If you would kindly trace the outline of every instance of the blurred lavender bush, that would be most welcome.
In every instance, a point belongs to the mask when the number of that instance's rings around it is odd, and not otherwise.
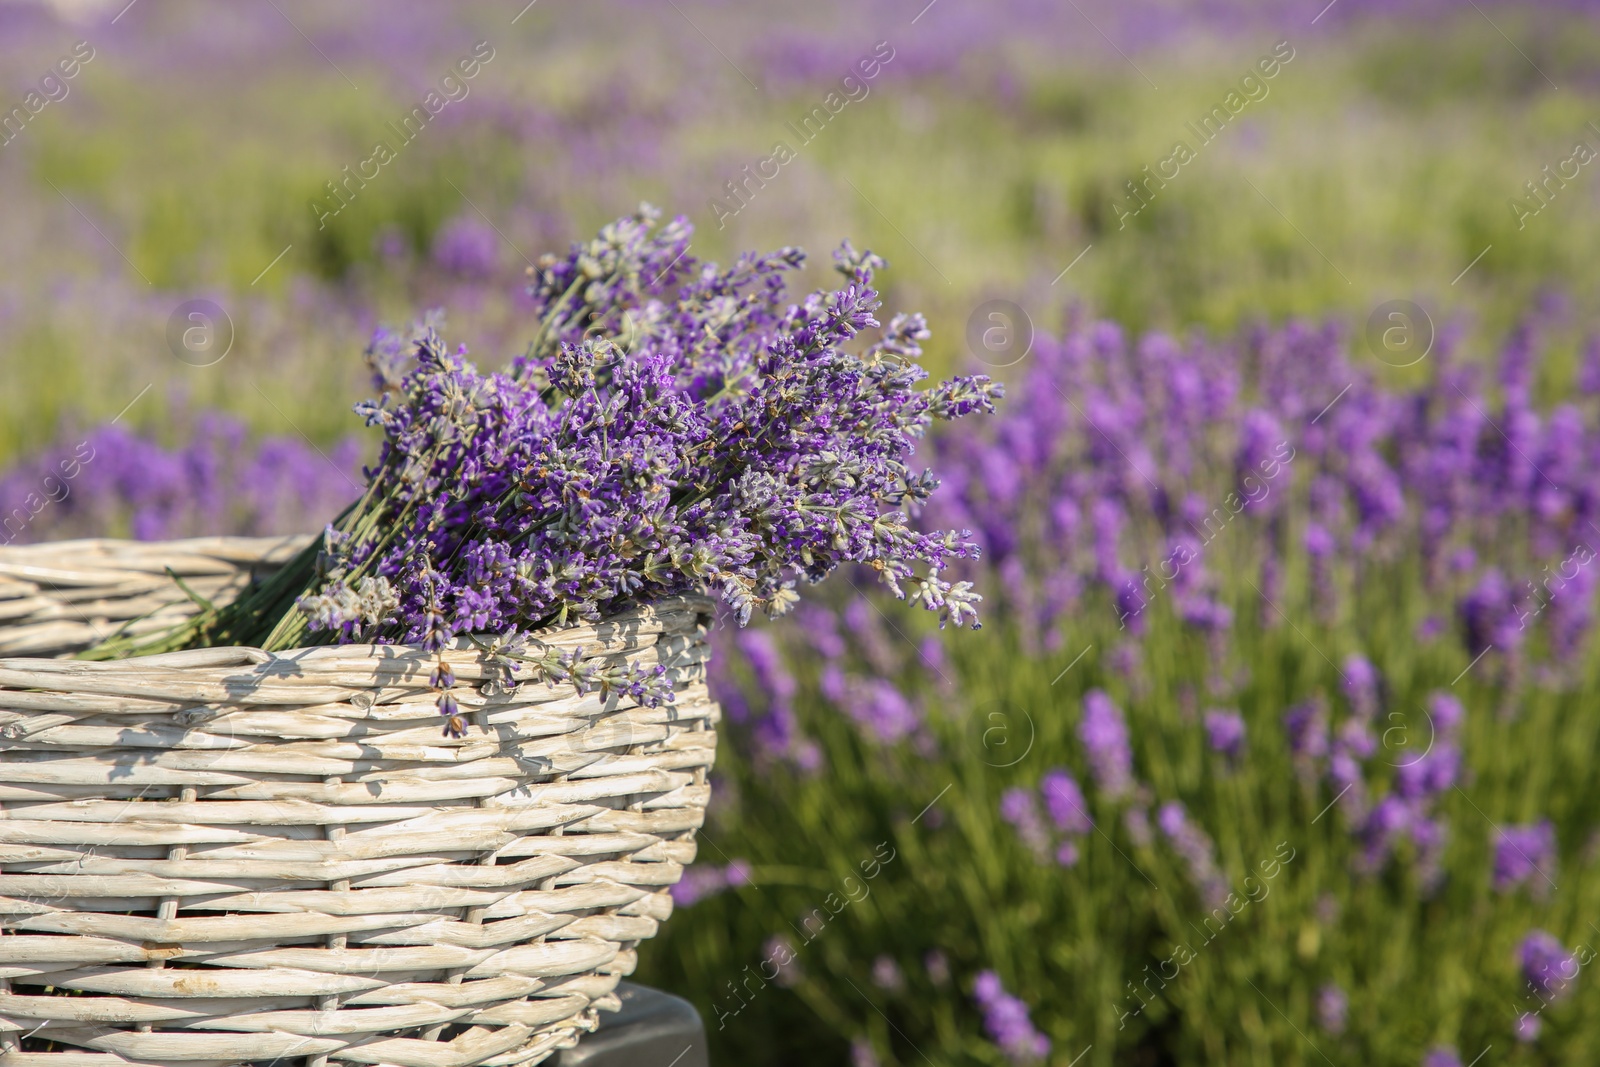
[[[239,421],[217,412],[201,412],[181,423],[182,442],[170,448],[118,425],[109,425],[68,437],[0,472],[0,543],[22,543],[92,536],[116,536],[155,540],[217,534],[260,535],[316,532],[361,492],[363,459],[372,449],[353,436],[324,451],[295,436],[271,436],[252,441]]]
[[[1346,314],[1357,320],[1383,299],[1414,297],[1441,321],[1465,311],[1500,330],[1545,287],[1564,288],[1580,312],[1593,312],[1600,217],[1584,175],[1523,225],[1507,202],[1567,157],[1600,103],[1592,2],[1478,4],[1492,16],[1439,0],[1343,0],[1325,14],[1247,0],[1207,3],[1005,0],[984,5],[826,2],[801,12],[773,3],[603,4],[510,11],[484,0],[454,5],[145,3],[0,1],[0,64],[18,73],[12,105],[80,39],[96,50],[69,88],[0,148],[1,238],[9,253],[0,278],[0,463],[48,444],[63,413],[110,420],[151,380],[183,384],[199,404],[226,409],[257,433],[283,431],[282,408],[323,448],[337,440],[358,381],[344,358],[379,322],[439,303],[460,313],[472,351],[513,356],[524,254],[587,230],[641,199],[683,207],[701,224],[696,253],[721,258],[805,234],[852,232],[900,264],[894,300],[933,305],[932,370],[952,369],[966,312],[991,295],[1039,303],[1069,288],[1093,309],[1129,325],[1234,327],[1260,316]],[[1301,56],[1130,223],[1118,222],[1128,188],[1279,39]],[[896,51],[865,97],[828,123],[722,232],[710,205],[881,41]],[[173,361],[162,333],[174,306],[197,294],[219,302],[238,328],[233,354],[212,369]],[[371,180],[346,177],[479,41],[498,56]],[[347,180],[358,193],[325,226],[310,205]],[[158,391],[126,414],[128,425],[151,431],[165,420]],[[1454,285],[1450,281],[1490,243],[1495,248]],[[1094,248],[1052,289],[1063,267],[1091,244]]]
[[[1600,535],[1600,397],[1585,383],[1574,402],[1540,406],[1530,390],[1548,346],[1531,324],[1470,361],[1460,338],[1443,337],[1425,383],[1387,388],[1353,362],[1339,330],[1297,324],[1217,342],[1152,334],[1131,341],[1114,324],[1071,321],[1063,338],[1040,337],[1009,400],[979,433],[938,436],[934,446],[946,483],[923,521],[973,529],[986,554],[970,575],[987,594],[985,633],[949,644],[868,598],[808,607],[793,624],[726,636],[712,669],[734,736],[703,844],[708,858],[737,857],[749,881],[681,912],[643,960],[647,978],[695,993],[726,1058],[756,1057],[772,1033],[810,1035],[790,1063],[854,1051],[859,1063],[1011,1063],[1110,1064],[1468,1062],[1487,1047],[1516,1064],[1586,1063],[1600,1051],[1600,983],[1584,971],[1600,941],[1596,857],[1595,544]],[[899,856],[860,902],[839,908],[854,857],[886,840]],[[790,938],[801,966],[774,992],[773,937]],[[1591,345],[1576,377],[1600,382],[1600,350]],[[895,989],[872,981],[884,958],[905,976]]]

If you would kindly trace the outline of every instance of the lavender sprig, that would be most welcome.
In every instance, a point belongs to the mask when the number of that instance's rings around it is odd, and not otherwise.
[[[895,594],[938,614],[941,624],[976,625],[978,596],[968,581],[946,581],[941,571],[978,553],[967,532],[918,530],[909,514],[927,501],[939,481],[908,462],[931,422],[991,410],[1002,389],[981,375],[917,389],[926,372],[914,361],[928,332],[920,315],[897,315],[881,328],[872,274],[884,261],[845,244],[835,256],[845,284],[785,305],[783,275],[804,262],[798,250],[743,257],[727,272],[686,255],[690,227],[682,218],[656,229],[657,214],[647,209],[613,224],[563,259],[545,258],[530,291],[542,317],[534,342],[504,373],[483,373],[426,320],[405,337],[381,331],[366,354],[381,394],[356,409],[385,439],[364,495],[280,573],[230,606],[208,612],[153,642],[110,642],[90,652],[97,657],[226,643],[285,649],[319,641],[398,641],[442,651],[461,634],[520,634],[599,618],[629,605],[689,593],[719,595],[743,626],[756,610],[780,616],[797,603],[796,585],[819,582],[846,563],[869,568]],[[666,700],[670,687],[661,668],[599,667],[574,654],[519,659],[506,644],[502,655],[586,693],[596,687],[648,703]],[[449,685],[439,685],[439,703],[451,734],[465,730]],[[409,368],[398,353],[410,343]]]

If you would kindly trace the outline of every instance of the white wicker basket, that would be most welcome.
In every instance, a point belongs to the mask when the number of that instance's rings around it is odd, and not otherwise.
[[[470,730],[462,740],[444,738],[427,679],[437,655],[395,645],[322,647],[272,654],[248,648],[211,649],[105,663],[55,659],[0,659],[0,1067],[360,1063],[416,1067],[533,1064],[574,1043],[634,964],[635,949],[672,911],[668,890],[694,855],[720,715],[703,684],[709,601],[680,597],[587,626],[541,634],[546,646],[668,664],[677,702],[657,709],[541,683],[490,696],[477,690],[492,668],[466,641],[448,653]],[[52,652],[43,624],[68,648],[86,639],[54,617],[44,585],[70,573],[84,580],[65,589],[116,592],[72,603],[78,626],[102,627],[122,611],[116,602],[171,595],[139,580],[162,569],[130,566],[121,585],[91,586],[89,575],[116,571],[112,558],[148,560],[165,549],[97,544],[83,565],[34,549],[0,550],[0,574],[35,586],[22,632],[36,651]],[[235,573],[255,562],[238,542],[184,543],[167,556],[220,589],[244,584],[204,561],[232,558]]]
[[[95,539],[0,547],[0,655],[55,656],[83,649],[123,627],[135,634],[159,632],[199,609],[167,573],[170,567],[196,595],[213,602],[227,602],[254,577],[269,572],[290,558],[311,539],[300,535],[274,538],[210,537],[160,543]]]

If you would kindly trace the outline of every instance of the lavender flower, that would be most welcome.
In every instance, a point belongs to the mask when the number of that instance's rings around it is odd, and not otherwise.
[[[1493,887],[1500,893],[1509,892],[1527,883],[1542,894],[1555,874],[1557,859],[1557,842],[1554,828],[1548,819],[1534,824],[1503,826],[1497,835],[1493,864]]]
[[[1084,697],[1082,718],[1079,728],[1079,737],[1086,751],[1091,770],[1098,786],[1108,797],[1115,799],[1126,795],[1133,786],[1132,757],[1126,726],[1120,712],[1107,694],[1100,689],[1092,689]]]
[[[691,866],[685,870],[681,879],[671,887],[670,892],[676,907],[689,907],[708,897],[716,895],[728,889],[749,884],[751,876],[750,866],[742,860],[735,860],[724,867],[708,866]]]
[[[1032,1026],[1026,1004],[1005,991],[996,972],[986,970],[980,973],[975,982],[974,997],[983,1013],[985,1030],[990,1038],[1014,1063],[1023,1064],[1043,1060],[1051,1050],[1051,1041]]]
[[[894,743],[907,737],[920,725],[921,717],[910,701],[891,683],[881,678],[874,678],[847,686],[843,706],[847,714],[860,725],[866,728],[870,736],[882,743]]]
[[[1238,713],[1233,711],[1212,710],[1205,713],[1204,722],[1210,748],[1232,760],[1241,758],[1244,749],[1246,733],[1244,721]]]
[[[446,272],[465,279],[480,280],[491,276],[498,266],[500,237],[474,215],[463,214],[446,224],[435,237],[432,252],[434,262]]]
[[[901,991],[904,987],[904,977],[898,965],[891,956],[881,955],[875,958],[872,969],[872,978],[874,985],[883,990],[892,992]]]
[[[1343,1033],[1347,1025],[1348,1009],[1348,997],[1337,984],[1329,983],[1320,988],[1317,995],[1316,1010],[1319,1026],[1327,1032],[1336,1036]]]
[[[906,465],[913,445],[933,422],[991,409],[1000,389],[983,378],[958,378],[923,391],[914,387],[926,374],[909,357],[921,319],[899,316],[880,328],[871,254],[840,250],[845,287],[784,305],[782,277],[804,259],[796,250],[742,258],[726,272],[686,256],[690,228],[682,219],[657,230],[653,208],[610,225],[594,241],[542,261],[531,295],[540,315],[539,333],[506,374],[484,374],[425,327],[400,385],[357,409],[386,439],[364,498],[334,525],[351,538],[330,570],[314,567],[324,546],[303,554],[257,590],[153,640],[111,640],[93,653],[99,656],[222,643],[294,648],[315,631],[333,640],[351,640],[355,623],[322,605],[367,577],[386,580],[399,601],[377,636],[440,650],[464,632],[504,634],[500,655],[515,659],[521,633],[574,620],[593,620],[625,604],[692,591],[720,594],[742,626],[757,608],[775,617],[794,607],[796,584],[817,582],[845,563],[866,566],[898,597],[915,601],[948,623],[977,625],[973,586],[941,576],[954,561],[975,558],[978,548],[957,532],[921,532],[910,527],[906,513],[926,505],[938,481]],[[547,657],[523,661],[536,677],[619,690],[643,704],[660,703],[668,693],[661,671],[591,668]],[[304,612],[284,614],[284,591],[303,597]],[[859,334],[875,330],[880,338],[853,352]],[[606,332],[634,343],[627,352],[605,337]]]
[[[1033,793],[1027,789],[1015,787],[1006,790],[1002,795],[999,809],[1002,818],[1016,829],[1020,839],[1041,860],[1048,854],[1050,841],[1048,833],[1040,817]]]
[[[1525,1012],[1518,1016],[1514,1029],[1514,1035],[1517,1041],[1524,1043],[1532,1043],[1536,1041],[1542,1030],[1542,1021],[1537,1013]]]
[[[1136,804],[1127,808],[1124,814],[1124,826],[1135,845],[1142,848],[1149,847],[1153,839],[1147,811],[1143,806]]]
[[[1465,718],[1465,711],[1460,701],[1452,695],[1442,690],[1431,695],[1429,703],[1430,720],[1437,737],[1453,740]]]
[[[1456,1050],[1452,1047],[1440,1045],[1435,1047],[1425,1054],[1421,1062],[1421,1067],[1462,1067],[1462,1062]]]
[[[804,979],[804,973],[797,959],[797,952],[792,942],[782,934],[769,938],[763,947],[763,962],[771,964],[776,974],[774,981],[781,987],[792,988]]]
[[[1569,990],[1578,973],[1579,965],[1577,955],[1568,952],[1554,936],[1542,929],[1535,929],[1526,935],[1519,948],[1519,959],[1523,976],[1527,982],[1543,999],[1552,1000],[1559,998]]]
[[[1212,842],[1202,830],[1188,819],[1183,805],[1175,800],[1164,804],[1157,812],[1157,823],[1162,833],[1176,852],[1182,857],[1188,868],[1190,876],[1208,907],[1220,904],[1227,898],[1229,891],[1226,881],[1215,862]]]
[[[1075,779],[1065,770],[1057,768],[1047,772],[1040,781],[1040,789],[1048,815],[1057,828],[1070,834],[1085,834],[1093,829],[1094,824],[1087,810],[1087,803]]]
[[[950,971],[947,957],[941,950],[935,949],[927,952],[924,958],[924,968],[931,982],[937,986],[942,986],[948,983],[950,979]]]
[[[1307,768],[1316,761],[1326,758],[1330,752],[1329,727],[1325,710],[1319,702],[1309,702],[1290,707],[1284,717],[1285,728],[1288,735],[1291,751],[1297,761]]]
[[[1462,759],[1460,751],[1453,743],[1435,737],[1434,746],[1410,762],[1399,765],[1396,770],[1395,784],[1397,793],[1409,799],[1424,799],[1445,793],[1459,781]]]
[[[216,534],[264,535],[317,532],[360,484],[364,444],[352,437],[319,452],[298,436],[250,439],[242,422],[216,411],[195,414],[178,405],[167,418],[186,430],[186,443],[171,449],[116,424],[65,438],[0,473],[0,544],[97,536],[130,536],[144,541]]]
[[[1363,719],[1371,718],[1378,710],[1379,690],[1379,676],[1375,667],[1364,657],[1358,654],[1352,654],[1345,659],[1341,686],[1357,716]]]

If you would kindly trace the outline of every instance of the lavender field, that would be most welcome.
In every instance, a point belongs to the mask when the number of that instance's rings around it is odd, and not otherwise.
[[[693,350],[691,385],[719,401],[763,359],[751,338],[808,352],[813,327],[888,361],[999,384],[931,390],[912,460],[938,474],[885,492],[909,518],[885,540],[944,568],[948,584],[896,587],[892,553],[854,563],[804,596],[782,619],[725,610],[708,670],[725,718],[707,820],[659,937],[641,945],[638,979],[693,1000],[707,1023],[713,1064],[1532,1067],[1600,1059],[1600,716],[1600,362],[1599,7],[1585,3],[1172,0],[890,0],[822,5],[521,1],[437,5],[0,0],[0,241],[0,542],[319,532],[359,496],[387,424],[351,413],[431,325],[488,370],[529,367],[545,352]],[[824,376],[724,420],[723,440],[840,433],[869,386]],[[645,202],[661,208],[658,236],[611,259],[582,242]],[[549,337],[540,316],[596,289],[639,313],[593,313]],[[825,459],[833,483],[863,495],[879,472],[869,450]],[[564,557],[564,532],[519,531],[530,556]],[[726,529],[708,520],[696,536],[727,576]],[[830,497],[841,561],[855,498]],[[780,510],[744,480],[730,497],[755,513]],[[593,358],[549,379],[549,392],[594,378]],[[868,282],[884,297],[880,323],[853,301]],[[800,552],[799,518],[775,520]]]

